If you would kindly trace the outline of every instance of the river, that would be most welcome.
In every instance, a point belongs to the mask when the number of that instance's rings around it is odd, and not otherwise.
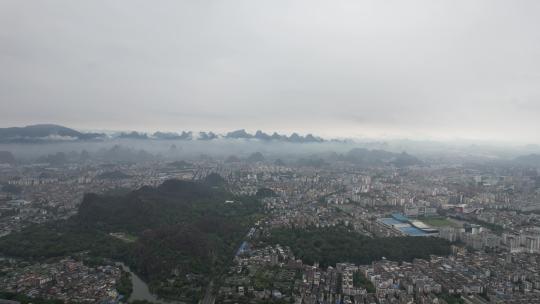
[[[126,265],[124,263],[118,262],[117,265],[121,266],[123,270],[131,274],[131,279],[133,287],[133,292],[129,298],[129,302],[136,300],[144,300],[149,301],[153,303],[160,304],[179,304],[180,302],[162,300],[152,293],[150,291],[147,284],[139,277]]]

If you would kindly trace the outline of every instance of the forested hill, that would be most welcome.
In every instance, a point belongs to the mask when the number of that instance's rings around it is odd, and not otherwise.
[[[243,237],[259,215],[260,203],[253,197],[236,197],[224,189],[224,181],[218,176],[212,175],[200,182],[168,180],[158,187],[145,187],[122,196],[111,196],[91,194],[86,195],[80,207],[78,215],[68,220],[30,227],[19,233],[15,233],[0,239],[0,252],[7,255],[37,259],[71,255],[84,251],[89,251],[92,257],[104,257],[118,259],[127,263],[137,272],[150,283],[151,288],[160,295],[183,300],[188,302],[200,298],[202,289],[213,275],[223,270],[225,265],[231,261]],[[113,237],[110,233],[123,233],[124,237],[120,239]],[[225,200],[233,200],[235,204],[225,204]],[[188,281],[186,274],[190,274]]]
[[[234,200],[234,196],[219,186],[214,186],[206,181],[200,183],[187,181],[173,180],[168,180],[157,188],[145,187],[123,196],[108,196],[92,194],[86,195],[79,209],[78,221],[87,225],[93,225],[98,228],[113,231],[128,232],[138,234],[147,229],[151,229],[166,225],[170,225],[191,223],[204,218],[213,218],[218,217],[216,224],[226,219],[227,216],[243,215],[247,211],[253,211],[249,208],[245,210],[236,206],[224,206],[224,200]]]

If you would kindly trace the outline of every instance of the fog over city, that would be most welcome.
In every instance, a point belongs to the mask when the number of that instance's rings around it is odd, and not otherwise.
[[[39,123],[56,123],[80,130],[136,130],[145,132],[195,130],[223,132],[244,128],[252,132],[260,130],[344,138],[397,138],[447,140],[464,139],[537,144],[540,130],[540,2],[536,1],[263,1],[160,1],[158,5],[153,1],[31,1],[3,0],[0,6],[0,127],[22,126]]]

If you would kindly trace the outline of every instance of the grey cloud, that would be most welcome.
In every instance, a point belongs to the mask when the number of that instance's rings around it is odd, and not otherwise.
[[[473,137],[537,142],[540,95],[540,3],[536,1],[352,1],[138,1],[48,1],[30,2],[4,0],[0,4],[0,119],[4,126],[47,122],[64,124],[78,128],[95,128],[151,130],[209,129],[220,131],[242,128],[252,130],[261,129],[338,136],[423,136],[433,138]]]

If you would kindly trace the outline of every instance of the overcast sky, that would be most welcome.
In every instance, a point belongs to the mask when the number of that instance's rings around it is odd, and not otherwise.
[[[87,129],[181,130],[186,129],[223,131],[237,129],[314,133],[325,136],[439,138],[473,138],[540,142],[540,1],[449,0],[403,1],[317,1],[313,0],[223,1],[41,0],[37,1],[1,0],[0,8],[0,126],[52,123]]]

